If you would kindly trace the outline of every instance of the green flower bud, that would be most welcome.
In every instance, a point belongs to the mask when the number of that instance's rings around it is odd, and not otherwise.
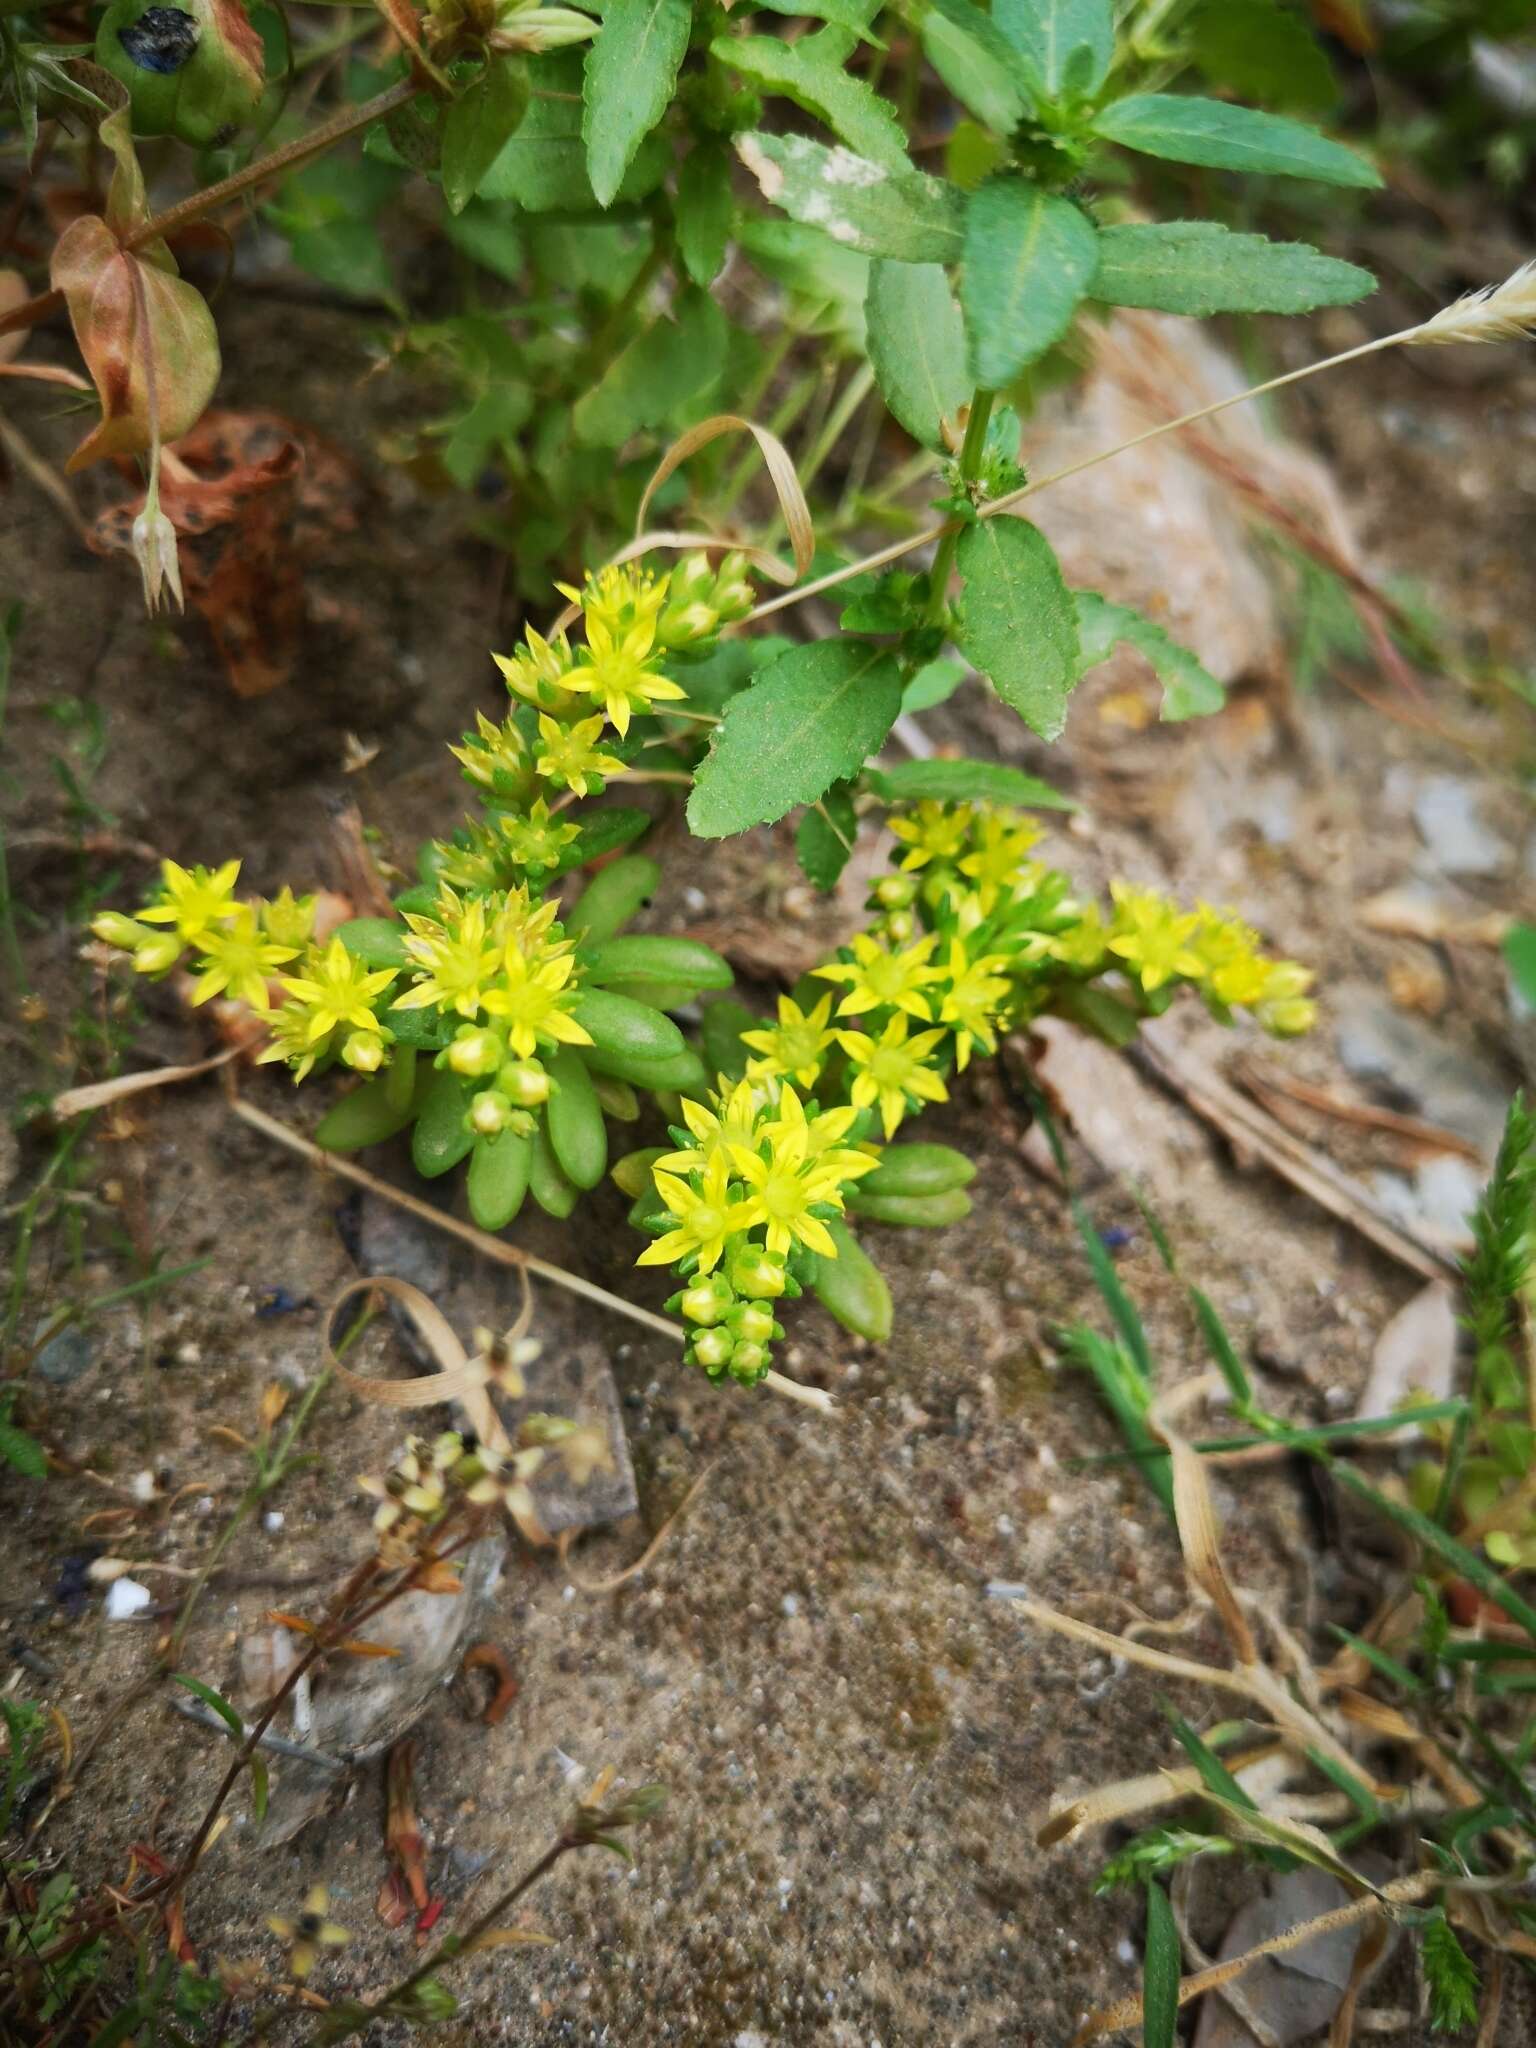
[[[152,929],[119,912],[108,911],[100,914],[92,920],[90,928],[94,936],[112,946],[134,951],[157,936]]]
[[[870,899],[873,906],[890,911],[907,908],[915,901],[917,894],[917,883],[911,875],[906,873],[893,873],[881,877],[873,886]]]
[[[732,1308],[735,1298],[729,1284],[718,1274],[697,1282],[673,1298],[671,1305],[688,1321],[704,1327],[711,1327],[721,1322]]]
[[[489,1137],[497,1135],[509,1127],[512,1119],[512,1105],[505,1094],[494,1090],[478,1092],[472,1100],[469,1112],[469,1125],[476,1135]]]
[[[770,1357],[767,1349],[763,1344],[744,1342],[736,1345],[731,1354],[728,1368],[732,1377],[746,1385],[753,1385],[769,1370]]]
[[[482,1078],[494,1072],[504,1057],[505,1048],[501,1040],[492,1032],[469,1025],[460,1026],[446,1052],[447,1064],[453,1072],[465,1078]]]
[[[497,1076],[497,1087],[514,1103],[525,1109],[535,1107],[549,1100],[552,1085],[549,1074],[537,1060],[507,1062]]]
[[[340,1056],[344,1064],[355,1071],[365,1074],[373,1074],[381,1068],[385,1061],[385,1049],[382,1038],[376,1033],[360,1029],[351,1033],[343,1045]]]
[[[733,1338],[723,1328],[708,1328],[698,1332],[691,1340],[689,1350],[692,1361],[711,1374],[716,1374],[724,1368],[731,1358],[734,1348]]]
[[[729,1272],[730,1282],[736,1292],[752,1301],[775,1300],[785,1293],[787,1284],[784,1257],[754,1246],[738,1254],[731,1262]]]
[[[148,975],[163,974],[176,965],[182,954],[182,942],[174,931],[165,931],[148,938],[134,949],[134,967],[137,972]]]
[[[775,1339],[783,1336],[782,1327],[776,1322],[768,1303],[760,1300],[742,1303],[728,1315],[728,1326],[744,1345],[765,1347]]]
[[[910,910],[902,909],[888,912],[882,921],[883,929],[895,947],[902,947],[911,942],[916,932],[916,919]]]

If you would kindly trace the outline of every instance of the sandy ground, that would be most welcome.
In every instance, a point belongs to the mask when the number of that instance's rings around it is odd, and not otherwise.
[[[648,1571],[614,1595],[586,1596],[549,1557],[513,1556],[482,1631],[506,1650],[522,1687],[509,1719],[487,1731],[460,1686],[442,1691],[420,1727],[419,1806],[448,1913],[537,1854],[565,1809],[565,1760],[667,1785],[671,1803],[629,1870],[599,1856],[568,1864],[528,1911],[558,1942],[469,1968],[450,2042],[1058,2046],[1087,2009],[1136,1985],[1141,1913],[1134,1896],[1092,1897],[1102,1840],[1045,1855],[1033,1835],[1052,1798],[1171,1757],[1158,1683],[1031,1632],[981,1585],[998,1577],[1109,1627],[1185,1606],[1176,1548],[1152,1498],[1123,1466],[1077,1463],[1116,1446],[1090,1387],[1055,1358],[1055,1326],[1105,1320],[1061,1198],[1024,1160],[1018,1107],[985,1069],[922,1127],[978,1157],[977,1214],[945,1234],[871,1232],[899,1304],[895,1337],[877,1351],[803,1309],[787,1368],[839,1397],[836,1421],[685,1376],[661,1338],[594,1316],[580,1330],[611,1362],[638,1481],[640,1516],[575,1554],[584,1576],[620,1569],[707,1469],[710,1483]],[[502,638],[491,562],[401,476],[380,477],[366,452],[411,394],[345,382],[363,364],[339,315],[284,310],[284,404],[365,451],[361,528],[313,578],[300,684],[251,703],[230,697],[199,627],[145,623],[125,566],[92,560],[40,499],[18,483],[0,501],[5,586],[28,600],[8,715],[11,833],[67,831],[50,757],[79,743],[47,710],[65,692],[104,720],[105,748],[90,791],[116,833],[189,861],[241,852],[260,887],[316,873],[336,801],[353,795],[396,853],[457,800],[441,742],[496,693],[484,649]],[[1326,686],[1306,699],[1248,691],[1218,723],[1138,737],[1084,711],[1049,771],[1084,795],[1089,822],[1055,847],[1089,881],[1117,863],[1247,907],[1324,981],[1380,1000],[1394,967],[1434,970],[1446,989],[1438,1015],[1414,1017],[1483,1106],[1519,1078],[1520,1040],[1494,953],[1371,933],[1358,905],[1426,867],[1414,796],[1434,774],[1472,781],[1503,864],[1458,882],[1476,907],[1533,908],[1508,720],[1440,686],[1428,708],[1473,750]],[[28,1406],[51,1445],[121,1488],[146,1469],[189,1491],[112,1542],[136,1558],[196,1563],[244,1483],[241,1457],[209,1425],[250,1431],[266,1383],[300,1386],[318,1369],[322,1305],[354,1271],[334,1222],[338,1191],[231,1120],[209,1083],[135,1103],[127,1136],[93,1145],[82,1178],[171,1263],[209,1259],[188,1281],[92,1326],[89,1370]],[[1251,1354],[1265,1399],[1298,1419],[1348,1411],[1383,1325],[1422,1281],[1217,1139],[1125,1064],[1101,1099],[1185,1260]],[[1526,619],[1536,515],[1536,372],[1508,365],[1492,390],[1461,391],[1388,364],[1374,415],[1362,386],[1335,386],[1310,412],[1377,570],[1418,579],[1444,613],[1492,632]],[[245,1794],[188,1905],[188,1932],[202,1957],[276,1956],[262,1924],[322,1875],[355,1942],[316,1982],[374,1992],[411,1963],[412,1935],[377,1923],[383,1798],[377,1768],[289,1847],[256,1849]],[[122,1499],[77,1476],[8,1478],[3,1628],[19,1691],[61,1708],[84,1738],[150,1663],[149,1632],[55,1593],[88,1514]],[[233,1687],[239,1641],[292,1577],[342,1566],[366,1540],[353,1475],[377,1467],[399,1435],[386,1415],[337,1394],[316,1415],[311,1466],[242,1538],[188,1645],[188,1668]],[[218,1745],[149,1696],[118,1718],[40,1845],[84,1880],[123,1877],[127,1845],[189,1827],[223,1764]],[[1311,1633],[1367,1612],[1365,1569],[1304,1473],[1218,1484],[1233,1571]],[[801,904],[784,835],[685,861],[655,919],[794,931]],[[76,857],[46,842],[12,855],[46,1044],[79,1004]],[[1193,1330],[1128,1192],[1080,1154],[1086,1194],[1171,1377],[1196,1366]],[[567,1261],[609,1285],[631,1286],[621,1199],[605,1191],[564,1241]],[[38,1249],[37,1275],[94,1296],[126,1278],[108,1218],[88,1230],[85,1270],[72,1278],[58,1233]],[[1043,766],[1020,730],[964,695],[928,729]],[[279,328],[233,309],[228,402],[270,393],[262,355]],[[196,1055],[199,1033],[153,997],[134,1040],[137,1064]],[[1332,1014],[1312,1043],[1272,1055],[1288,1071],[1348,1091]],[[311,1123],[316,1106],[268,1074],[247,1084],[263,1107]],[[1401,1169],[1374,1141],[1342,1133],[1339,1155],[1354,1171]],[[7,1086],[37,1086],[21,1033],[0,1044]],[[1414,2007],[1412,1972],[1399,1962],[1367,2002]],[[365,776],[341,775],[345,734],[381,743]],[[407,1370],[398,1342],[380,1330],[364,1350],[375,1370]],[[1499,2039],[1513,2048],[1536,2011],[1514,1994]],[[1262,782],[1285,822],[1267,831],[1252,792]],[[1209,1619],[1180,1648],[1220,1658]],[[28,1134],[13,1201],[44,1153]],[[125,900],[143,875],[130,852],[120,859]]]

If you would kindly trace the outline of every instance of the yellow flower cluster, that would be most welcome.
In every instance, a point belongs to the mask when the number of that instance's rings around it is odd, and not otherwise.
[[[238,999],[263,1012],[270,1007],[270,984],[308,943],[314,926],[314,897],[296,899],[288,889],[270,901],[247,902],[234,896],[241,863],[231,860],[216,870],[199,867],[188,869],[166,859],[156,892],[133,918],[117,912],[103,912],[92,922],[94,936],[131,954],[137,972],[156,977],[169,973],[190,955],[194,980],[190,1001],[199,1005],[219,996]]]

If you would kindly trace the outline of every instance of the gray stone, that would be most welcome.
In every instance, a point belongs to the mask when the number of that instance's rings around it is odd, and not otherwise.
[[[43,1345],[34,1359],[32,1369],[39,1378],[53,1386],[67,1386],[82,1378],[96,1361],[96,1348],[92,1336],[80,1326],[71,1324],[60,1330]]]
[[[1413,801],[1414,821],[1437,866],[1446,874],[1489,875],[1501,872],[1509,863],[1510,849],[1484,822],[1479,812],[1479,792],[1476,784],[1450,775],[1434,775],[1424,778]]]
[[[1422,1020],[1400,1010],[1378,990],[1360,981],[1339,986],[1332,994],[1327,1008],[1334,1020],[1339,1058],[1355,1078],[1381,1084],[1392,1098],[1411,1104],[1416,1112],[1476,1143],[1491,1157],[1497,1146],[1507,1108],[1508,1092],[1497,1075],[1475,1060]]]

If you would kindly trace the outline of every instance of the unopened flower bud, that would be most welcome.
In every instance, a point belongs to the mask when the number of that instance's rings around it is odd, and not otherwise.
[[[175,965],[182,953],[182,943],[175,931],[164,931],[147,938],[134,949],[134,967],[137,972],[148,975],[163,974]]]
[[[740,1253],[732,1262],[730,1268],[730,1281],[737,1292],[755,1302],[778,1299],[786,1290],[786,1275],[783,1260],[759,1248]]]
[[[377,1033],[360,1029],[351,1033],[342,1048],[340,1056],[344,1064],[355,1071],[365,1074],[374,1074],[384,1065],[385,1051],[383,1041]]]
[[[134,951],[157,936],[150,928],[119,912],[108,911],[101,913],[92,920],[90,928],[94,936],[110,945]]]
[[[692,1339],[690,1350],[693,1360],[707,1371],[717,1371],[723,1368],[731,1358],[734,1347],[732,1336],[723,1328],[708,1328],[700,1331]]]
[[[761,1300],[742,1303],[729,1317],[729,1325],[740,1341],[748,1346],[765,1346],[782,1333],[767,1303]]]
[[[465,1078],[479,1078],[493,1073],[501,1062],[504,1051],[503,1043],[492,1032],[471,1026],[463,1026],[447,1049],[447,1064],[453,1072]]]
[[[904,946],[912,940],[916,931],[916,921],[911,910],[895,910],[887,913],[883,921],[883,929],[893,944],[897,946]]]
[[[511,1102],[524,1109],[533,1108],[547,1101],[551,1093],[551,1079],[544,1067],[536,1060],[506,1062],[497,1075],[497,1087]]]
[[[722,1292],[714,1280],[700,1282],[683,1291],[677,1299],[677,1310],[685,1320],[704,1327],[711,1327],[720,1322],[731,1307],[732,1296],[728,1287]]]
[[[1290,997],[1263,1004],[1258,1011],[1259,1020],[1265,1030],[1277,1036],[1286,1037],[1305,1035],[1315,1026],[1318,1005],[1311,999],[1304,997]]]
[[[744,1384],[754,1384],[769,1368],[769,1352],[763,1344],[742,1341],[733,1348],[729,1363],[729,1369],[732,1376]]]
[[[881,877],[875,884],[871,892],[873,902],[879,907],[888,911],[909,907],[915,899],[917,892],[917,884],[911,875],[899,873],[893,873]]]
[[[469,1127],[478,1136],[496,1136],[508,1127],[512,1114],[512,1105],[504,1093],[494,1090],[478,1092],[472,1099],[469,1114]]]

